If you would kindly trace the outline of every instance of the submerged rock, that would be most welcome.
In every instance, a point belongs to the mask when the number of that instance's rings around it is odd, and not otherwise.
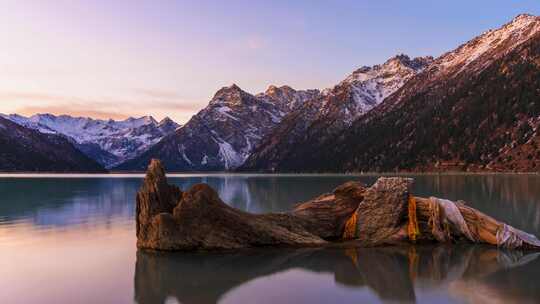
[[[451,242],[464,241],[489,244],[511,248],[540,249],[540,241],[535,237],[513,228],[461,203],[433,198],[428,199],[412,196],[411,191],[412,179],[396,177],[387,178],[381,177],[369,188],[358,182],[347,182],[333,191],[301,204],[288,213],[251,214],[229,206],[220,199],[216,191],[206,184],[196,184],[184,193],[178,187],[168,184],[164,169],[159,160],[151,160],[144,183],[137,195],[137,247],[143,249],[188,251],[193,250],[231,249],[268,246],[279,246],[302,247],[348,245],[369,246],[403,242]]]

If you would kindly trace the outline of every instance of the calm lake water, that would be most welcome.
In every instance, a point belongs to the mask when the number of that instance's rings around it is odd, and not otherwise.
[[[491,247],[467,245],[455,246],[417,246],[359,249],[347,249],[251,250],[225,254],[137,252],[134,227],[135,195],[143,177],[13,177],[0,177],[0,303],[309,303],[368,303],[391,302],[444,303],[540,303],[540,259],[536,253],[516,251],[501,251]],[[462,199],[472,206],[528,232],[540,235],[540,176],[526,175],[417,176],[413,192],[418,195]],[[336,186],[348,180],[360,180],[370,185],[376,178],[372,176],[262,176],[223,175],[219,176],[175,176],[168,179],[184,189],[195,183],[205,182],[217,189],[223,200],[237,208],[257,213],[287,211],[296,203],[332,190]]]

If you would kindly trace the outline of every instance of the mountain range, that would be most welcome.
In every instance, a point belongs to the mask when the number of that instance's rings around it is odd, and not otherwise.
[[[110,168],[122,162],[137,156],[158,142],[164,137],[174,132],[180,126],[168,117],[158,122],[151,115],[138,118],[129,118],[125,120],[117,121],[111,119],[107,120],[102,120],[83,117],[74,117],[66,115],[38,114],[28,117],[15,114],[7,115],[0,114],[3,117],[25,127],[36,130],[45,134],[55,134],[63,136],[73,144],[79,150],[105,167]]]
[[[288,113],[300,107],[308,100],[315,98],[321,93],[317,90],[298,91],[286,86],[280,87],[270,86],[264,93],[253,95],[242,90],[235,84],[218,90],[208,106],[195,115],[181,128],[139,156],[120,165],[115,169],[122,170],[144,170],[151,158],[160,158],[171,171],[219,171],[235,169],[241,165],[259,143],[261,139],[272,131]]]
[[[411,58],[406,55],[398,55],[379,65],[359,68],[333,87],[322,90],[296,90],[288,86],[270,86],[264,93],[250,94],[234,84],[217,91],[207,106],[181,126],[169,119],[158,122],[149,116],[118,121],[41,114],[25,117],[14,114],[1,116],[34,134],[62,140],[96,163],[114,171],[143,171],[151,158],[160,158],[169,171],[253,171],[278,172],[434,171],[538,171],[540,160],[538,128],[540,122],[540,17],[523,14],[497,29],[491,30],[436,58],[426,57]],[[0,170],[10,170],[8,165],[0,164]],[[11,143],[17,138],[10,136]]]
[[[235,170],[242,166],[253,154],[265,149],[271,153],[287,152],[289,147],[293,147],[300,139],[308,136],[307,129],[315,126],[320,129],[337,131],[348,126],[357,118],[368,112],[424,68],[432,61],[432,57],[410,59],[407,55],[397,55],[381,65],[360,68],[333,88],[321,91],[317,90],[295,90],[288,86],[270,86],[265,92],[254,95],[247,93],[234,84],[219,90],[212,99],[207,107],[203,109],[173,135],[166,138],[139,156],[124,163],[114,169],[138,171],[144,170],[151,158],[159,158],[170,171],[212,171]]]
[[[301,149],[300,145],[310,145],[314,142],[326,140],[338,134],[343,130],[349,128],[355,120],[369,112],[413,77],[422,71],[434,60],[430,57],[410,59],[407,55],[397,55],[383,64],[370,67],[363,67],[355,71],[344,80],[334,87],[326,90],[318,97],[309,101],[297,110],[290,113],[283,120],[269,135],[265,137],[242,166],[242,170],[262,169],[266,171],[276,171],[276,166],[280,166],[282,162]]]

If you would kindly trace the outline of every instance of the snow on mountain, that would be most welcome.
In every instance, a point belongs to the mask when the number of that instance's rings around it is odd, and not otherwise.
[[[47,134],[57,134],[58,132],[44,125],[41,125],[33,121],[26,117],[16,114],[12,114],[8,115],[0,113],[0,117],[2,117],[18,124],[25,127],[32,129],[37,130],[42,133]]]
[[[266,92],[255,95],[249,94],[234,84],[218,90],[207,106],[198,113],[185,125],[177,130],[175,134],[168,137],[135,159],[129,160],[116,168],[122,170],[144,170],[151,158],[161,158],[168,170],[179,171],[217,171],[234,169],[242,164],[262,138],[267,134],[280,122],[283,117],[306,101],[320,95],[318,90],[298,91],[286,86],[280,87],[270,86]]]
[[[401,54],[391,58],[381,65],[375,65],[371,67],[365,66],[355,71],[332,89],[326,91],[328,96],[323,103],[323,108],[321,112],[321,116],[327,115],[332,111],[340,109],[344,121],[350,122],[359,116],[366,113],[404,85],[409,79],[420,72],[433,61],[433,57],[420,57],[412,59],[406,55]],[[339,96],[339,98],[331,98],[335,96]]]
[[[165,136],[175,131],[180,126],[167,117],[158,123],[152,116],[146,116],[118,121],[110,119],[105,120],[82,117],[74,117],[66,115],[38,114],[28,117],[15,114],[2,116],[20,125],[37,130],[42,133],[48,133],[64,135],[73,142],[82,151],[105,166],[110,167],[122,161],[135,157],[155,144]]]
[[[296,124],[300,121],[303,127],[296,130],[295,136],[301,136],[307,127],[318,120],[326,123],[318,125],[324,128],[328,127],[329,132],[349,125],[354,119],[368,111],[400,87],[411,77],[420,71],[430,62],[430,58],[411,58],[400,54],[381,65],[360,68],[334,87],[326,90],[322,93],[318,90],[295,90],[288,86],[269,86],[265,92],[254,95],[247,93],[234,84],[218,90],[207,106],[194,116],[186,125],[181,128],[168,117],[159,122],[150,116],[131,118],[122,121],[93,119],[63,115],[39,114],[27,117],[14,114],[4,116],[21,125],[38,130],[43,133],[54,133],[66,136],[83,152],[108,168],[116,167],[128,170],[144,170],[150,157],[158,157],[165,161],[170,170],[230,170],[241,166],[263,139],[289,114],[298,112]],[[164,142],[160,142],[162,138],[171,134]]]
[[[485,67],[496,59],[508,53],[516,46],[531,38],[536,33],[540,30],[540,18],[529,14],[522,14],[517,16],[510,22],[498,29],[494,30],[489,30],[472,40],[462,45],[455,50],[447,53],[438,58],[432,67],[438,69],[441,74],[453,73],[463,71],[473,62],[481,57],[487,55],[492,59],[483,61],[483,64],[478,69]]]
[[[476,75],[483,71],[495,61],[502,58],[511,52],[516,48],[532,38],[540,31],[540,17],[527,14],[522,14],[517,16],[509,22],[499,28],[489,30],[454,49],[438,57],[416,77],[414,82],[404,87],[396,96],[379,107],[377,111],[386,112],[390,111],[397,106],[404,100],[420,91],[433,90],[450,79],[454,78],[463,73],[467,73]]]
[[[536,131],[540,125],[540,104],[537,99],[540,88],[540,16],[520,15],[498,29],[488,31],[434,60],[376,107],[358,118],[345,128],[337,128],[337,133],[330,131],[335,123],[330,119],[319,119],[304,129],[296,128],[295,120],[289,125],[280,126],[290,120],[286,117],[276,129],[284,131],[263,140],[241,169],[254,170],[305,172],[338,171],[343,172],[400,171],[444,171],[448,170],[487,171],[538,171],[540,160],[538,149],[539,136]],[[336,105],[348,100],[351,91],[348,85],[337,87],[326,94]],[[363,73],[353,78],[366,82],[369,78]],[[299,136],[292,138],[287,134],[299,129]]]
[[[287,157],[294,154],[303,145],[309,145],[330,138],[347,128],[357,119],[378,105],[386,98],[395,92],[413,77],[425,69],[432,61],[433,57],[421,57],[412,59],[405,55],[398,55],[391,58],[382,64],[358,69],[334,87],[325,90],[315,98],[312,98],[286,116],[261,142],[253,151],[241,169],[250,170],[262,169],[271,171]]]
[[[320,94],[319,90],[295,90],[289,86],[285,85],[280,87],[274,85],[270,85],[264,93],[260,93],[255,96],[269,101],[281,108],[282,112],[289,112],[297,109],[303,105],[307,101]]]
[[[432,61],[431,57],[411,59],[404,55],[397,55],[383,64],[359,69],[333,88],[326,90],[322,93],[318,90],[295,90],[288,86],[269,86],[265,92],[254,95],[247,93],[234,84],[217,91],[207,106],[198,113],[183,127],[138,157],[120,164],[116,169],[123,170],[144,170],[150,158],[160,158],[169,170],[180,171],[216,171],[236,169],[244,163],[265,137],[274,132],[276,126],[285,126],[276,141],[283,141],[283,151],[289,150],[300,137],[310,136],[305,131],[315,123],[319,122],[317,126],[330,133],[347,126],[355,119],[377,105],[385,98],[401,87],[408,80],[421,71]],[[282,122],[286,118],[292,115],[295,117]]]

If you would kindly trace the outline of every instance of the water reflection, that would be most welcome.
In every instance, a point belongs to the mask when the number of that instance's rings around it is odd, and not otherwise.
[[[222,200],[237,208],[254,213],[273,212],[289,211],[294,204],[316,197],[323,193],[332,191],[334,188],[343,183],[352,180],[360,180],[371,183],[375,180],[375,177],[339,176],[263,176],[229,175],[231,176],[192,177],[183,179],[181,178],[173,178],[169,181],[176,184],[182,189],[187,189],[192,185],[198,183],[206,183],[213,187],[219,194]]]
[[[116,221],[133,221],[136,193],[142,182],[142,178],[0,178],[0,226],[21,221],[32,224],[39,230],[53,226],[65,226]],[[295,203],[309,199],[321,193],[330,191],[338,185],[352,178],[343,176],[321,177],[264,177],[230,176],[196,177],[170,178],[170,182],[178,185],[185,190],[194,184],[204,182],[215,188],[224,201],[239,209],[257,213],[285,211],[290,210]]]
[[[236,254],[172,254],[137,252],[135,247],[134,218],[135,195],[142,181],[141,177],[128,178],[0,178],[0,295],[5,303],[93,303],[131,303],[134,299],[140,303],[163,303],[174,298],[183,303],[243,303],[318,302],[353,303],[390,301],[421,302],[458,302],[491,303],[495,298],[503,302],[536,303],[540,297],[537,279],[540,275],[540,261],[535,255],[517,251],[505,252],[480,246],[374,248],[357,250],[329,249],[244,251]],[[432,195],[463,200],[484,212],[526,231],[540,236],[540,176],[526,175],[446,176],[415,176],[414,194],[426,196]],[[358,180],[371,185],[376,176],[183,176],[169,179],[184,189],[195,183],[206,182],[216,189],[224,201],[238,208],[256,213],[288,211],[297,203],[331,190],[345,181]]]
[[[70,226],[90,223],[95,224],[130,220],[134,215],[134,199],[136,191],[140,184],[140,179],[86,179],[82,178],[66,179],[38,179],[0,179],[0,225],[21,222],[30,223],[38,228]]]
[[[35,226],[68,225],[95,219],[110,220],[116,218],[131,220],[133,216],[135,195],[143,179],[138,178],[28,178],[20,179],[0,178],[0,224],[21,219],[30,220]],[[433,195],[458,200],[464,200],[476,208],[497,218],[510,223],[516,227],[540,235],[540,176],[534,175],[435,175],[433,176],[415,176],[414,193],[421,196]],[[266,176],[224,175],[222,176],[191,176],[170,178],[171,182],[185,189],[196,183],[206,182],[216,189],[224,201],[239,209],[257,213],[286,211],[291,209],[295,203],[301,202],[330,191],[337,186],[349,180],[359,180],[369,185],[374,182],[376,176]]]
[[[473,282],[514,302],[533,302],[540,298],[540,290],[530,282],[526,288],[523,284],[528,282],[520,276],[515,276],[513,271],[514,267],[520,271],[528,269],[532,279],[540,274],[538,257],[539,253],[507,252],[484,246],[459,246],[415,247],[404,247],[374,248],[364,249],[345,249],[259,250],[237,253],[222,254],[212,253],[173,254],[138,251],[135,274],[135,298],[138,303],[164,303],[170,296],[185,304],[194,303],[220,303],[225,295],[245,303],[253,302],[254,298],[234,298],[234,292],[260,296],[265,294],[266,284],[258,284],[259,290],[252,290],[248,293],[241,293],[242,286],[249,286],[249,282],[260,278],[277,276],[272,282],[278,281],[280,275],[291,269],[301,269],[306,272],[331,273],[335,282],[339,285],[374,293],[380,301],[415,302],[424,291],[440,288],[448,289],[452,293],[452,287]],[[461,294],[456,292],[453,296],[461,298],[480,295]],[[295,290],[295,285],[282,286],[290,292]],[[295,299],[302,295],[291,295],[291,299]],[[354,300],[357,295],[352,294],[350,300]],[[322,286],[311,286],[315,290]],[[524,267],[528,262],[531,267]]]

